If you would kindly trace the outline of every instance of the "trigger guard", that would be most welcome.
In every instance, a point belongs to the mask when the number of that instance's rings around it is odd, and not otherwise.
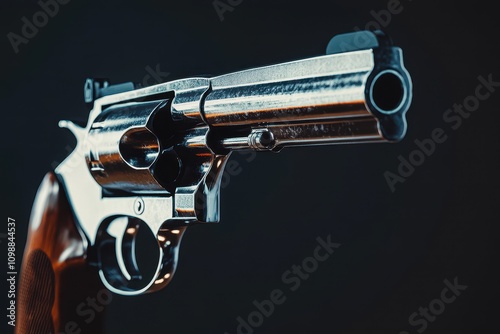
[[[154,275],[150,281],[138,288],[133,285],[141,279],[135,259],[135,255],[132,254],[130,258],[118,260],[116,252],[116,243],[118,239],[107,231],[113,220],[109,220],[106,224],[102,224],[96,239],[98,258],[99,275],[106,288],[113,292],[118,294],[131,296],[156,291],[161,289],[169,283],[173,276],[177,265],[179,245],[186,227],[179,227],[167,229],[163,228],[158,231],[156,238],[158,244],[159,252],[158,260]],[[125,233],[130,232],[129,228],[135,228],[133,235],[127,236],[123,238],[135,238],[139,224],[134,223],[135,218],[129,217],[129,221]],[[120,261],[125,264],[126,270],[132,275],[124,275],[123,266]],[[130,251],[134,250],[135,246],[130,244]],[[129,239],[126,243],[130,243]]]

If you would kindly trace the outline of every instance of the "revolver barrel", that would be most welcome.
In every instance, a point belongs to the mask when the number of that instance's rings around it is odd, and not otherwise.
[[[408,108],[411,100],[411,83],[409,75],[403,65],[401,49],[391,46],[378,46],[380,47],[333,54],[239,72],[211,78],[211,90],[207,95],[202,105],[205,121],[211,126],[220,146],[230,150],[251,148],[261,150],[278,150],[286,146],[310,145],[359,142],[399,141],[406,133],[406,123],[404,115]]]

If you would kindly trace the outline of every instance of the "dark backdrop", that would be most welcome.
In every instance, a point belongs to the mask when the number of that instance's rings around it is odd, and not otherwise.
[[[16,217],[18,249],[23,245],[31,204],[43,175],[66,155],[75,142],[69,132],[57,128],[59,119],[87,119],[81,89],[86,77],[110,77],[114,82],[141,81],[158,66],[163,81],[198,75],[211,75],[323,54],[327,43],[333,35],[364,27],[378,17],[384,28],[404,51],[406,65],[414,81],[414,101],[408,114],[409,130],[402,143],[288,149],[278,154],[261,154],[249,163],[246,156],[234,155],[242,169],[222,191],[221,224],[189,228],[182,243],[179,268],[170,286],[157,293],[133,298],[116,296],[107,308],[107,333],[165,332],[170,333],[237,333],[238,317],[246,318],[255,308],[252,301],[267,299],[274,288],[283,290],[287,298],[254,332],[259,333],[418,333],[483,333],[497,324],[498,302],[496,245],[498,218],[496,214],[499,197],[498,108],[500,92],[492,93],[462,124],[446,123],[442,117],[448,109],[474,95],[479,76],[500,81],[498,30],[498,14],[492,3],[444,1],[404,0],[396,7],[394,1],[234,1],[221,22],[212,1],[95,1],[71,0],[16,53],[6,35],[11,31],[20,35],[23,15],[30,19],[41,7],[34,1],[2,2],[0,30],[3,34],[1,67],[3,220]],[[448,138],[402,183],[397,184],[393,193],[384,178],[385,171],[397,172],[400,156],[407,158],[418,148],[413,141],[428,139],[435,128],[442,128]],[[282,273],[312,254],[318,237],[328,237],[342,246],[293,292],[281,280]],[[421,307],[436,306],[447,281],[468,287],[423,329],[425,325],[411,326],[408,318]],[[3,238],[1,258],[6,261],[6,242]],[[399,14],[381,15],[389,7]]]

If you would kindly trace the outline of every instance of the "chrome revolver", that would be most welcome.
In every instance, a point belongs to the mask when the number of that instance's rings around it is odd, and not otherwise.
[[[285,147],[330,144],[379,142],[397,142],[404,137],[406,130],[405,114],[412,100],[412,82],[403,64],[402,50],[394,45],[382,32],[362,31],[336,36],[329,42],[326,55],[232,73],[209,78],[188,78],[141,88],[131,83],[111,85],[105,80],[86,80],[85,99],[92,107],[86,127],[81,127],[69,121],[61,121],[59,126],[71,130],[77,139],[77,147],[54,171],[64,188],[80,232],[84,237],[87,262],[97,266],[100,278],[108,289],[121,295],[135,295],[160,289],[170,282],[175,272],[180,241],[187,226],[200,223],[215,223],[219,221],[219,200],[220,184],[225,165],[234,150],[279,151]],[[136,236],[140,229],[150,230],[155,242],[155,260],[149,273],[142,272],[135,255]]]

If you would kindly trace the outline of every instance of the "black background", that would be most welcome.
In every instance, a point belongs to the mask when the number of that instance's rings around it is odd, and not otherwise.
[[[408,316],[441,295],[445,278],[469,287],[426,328],[425,333],[475,333],[495,331],[498,312],[497,261],[498,218],[496,214],[499,197],[498,119],[500,92],[493,93],[456,131],[442,120],[445,111],[474,93],[480,75],[500,81],[498,15],[493,2],[471,2],[402,0],[403,12],[393,16],[384,29],[404,51],[405,62],[414,82],[414,101],[408,114],[409,129],[406,138],[398,144],[354,145],[289,149],[277,154],[262,153],[249,163],[243,155],[232,156],[243,168],[222,191],[221,224],[191,227],[184,237],[178,270],[170,286],[157,293],[132,298],[115,295],[107,308],[106,333],[164,332],[169,333],[236,333],[238,315],[246,318],[255,308],[251,301],[267,299],[274,288],[283,289],[288,299],[254,332],[259,333],[418,333],[408,322]],[[2,39],[2,76],[2,219],[16,218],[19,261],[32,203],[39,183],[55,162],[63,160],[74,140],[69,132],[57,128],[59,119],[86,119],[87,113],[82,100],[82,87],[85,77],[110,77],[113,82],[142,81],[149,66],[171,74],[165,80],[201,75],[213,75],[323,54],[330,37],[375,20],[372,12],[387,9],[387,1],[270,1],[244,0],[220,20],[211,1],[95,1],[72,0],[15,54],[6,36]],[[384,179],[384,171],[397,172],[399,154],[407,158],[416,147],[413,140],[429,138],[433,129],[442,127],[448,138],[393,194]],[[328,237],[343,245],[293,293],[281,280],[281,274],[313,253],[317,237]],[[30,17],[41,8],[33,1],[2,2],[0,33],[20,33],[22,16]],[[7,256],[5,240],[0,244],[2,264]],[[1,315],[3,329],[7,319]]]

